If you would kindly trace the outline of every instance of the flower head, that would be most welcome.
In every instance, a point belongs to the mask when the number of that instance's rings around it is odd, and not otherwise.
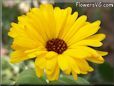
[[[72,9],[69,7],[64,9],[60,9],[59,7],[52,8],[54,7],[50,4],[43,4],[38,8],[34,8],[32,9],[25,15],[18,17],[18,23],[13,23],[11,24],[12,26],[8,35],[12,37],[13,38],[12,49],[14,49],[14,50],[11,54],[10,62],[14,63],[19,62],[30,59],[35,58],[35,68],[37,76],[40,77],[45,73],[49,81],[50,80],[56,80],[59,78],[60,70],[61,70],[66,74],[72,74],[75,80],[76,78],[77,80],[77,74],[86,74],[91,71],[93,71],[93,68],[89,65],[87,61],[90,61],[96,63],[103,63],[104,61],[105,60],[101,57],[107,55],[107,52],[104,52],[96,50],[90,47],[98,47],[102,46],[102,42],[101,42],[105,37],[105,35],[101,33],[99,34],[95,34],[100,28],[100,23],[102,23],[98,20],[92,23],[88,22],[87,21],[87,16],[83,15],[78,18],[78,12],[74,12],[72,15]]]

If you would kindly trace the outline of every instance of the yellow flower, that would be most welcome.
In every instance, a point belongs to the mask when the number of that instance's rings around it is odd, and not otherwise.
[[[69,7],[65,9],[61,9],[58,7],[52,8],[54,7],[50,4],[43,4],[38,8],[34,8],[32,9],[25,15],[18,17],[18,23],[13,23],[11,24],[12,26],[8,35],[12,37],[13,39],[12,49],[16,50],[12,52],[11,55],[10,61],[13,63],[19,62],[30,59],[35,58],[35,66],[36,74],[39,78],[40,77],[45,73],[47,77],[48,80],[56,80],[59,78],[60,70],[62,70],[65,74],[69,74],[68,75],[72,73],[74,79],[77,79],[77,74],[86,74],[89,72],[93,71],[93,68],[89,65],[87,61],[90,61],[96,63],[103,63],[104,61],[105,60],[101,57],[107,55],[107,52],[104,52],[96,50],[90,47],[98,47],[102,46],[102,42],[101,42],[105,37],[105,35],[101,33],[99,34],[95,34],[100,28],[100,21],[98,20],[92,23],[88,22],[87,21],[87,16],[83,15],[78,18],[78,12],[74,12],[72,15],[72,9]]]

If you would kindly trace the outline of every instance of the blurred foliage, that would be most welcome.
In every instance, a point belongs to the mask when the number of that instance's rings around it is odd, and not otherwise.
[[[81,15],[87,15],[88,17],[88,21],[93,21],[98,20],[98,19],[102,21],[101,27],[103,28],[98,32],[102,32],[105,33],[107,37],[105,41],[104,39],[104,43],[103,47],[99,48],[102,50],[105,50],[109,52],[109,55],[105,57],[106,61],[104,64],[96,65],[97,64],[93,64],[89,63],[95,68],[95,71],[86,75],[79,75],[78,79],[77,81],[72,78],[72,76],[68,76],[64,75],[65,74],[60,75],[60,79],[58,81],[50,82],[46,80],[45,81],[45,76],[40,79],[37,78],[33,69],[34,65],[33,61],[27,61],[17,64],[14,65],[9,62],[9,54],[11,50],[10,46],[12,40],[7,34],[9,30],[11,22],[17,22],[17,17],[25,13],[26,12],[22,12],[27,10],[28,8],[25,7],[30,7],[39,6],[35,4],[39,4],[38,0],[32,0],[34,1],[38,1],[32,3],[31,4],[31,0],[16,0],[14,1],[16,2],[11,4],[10,6],[11,2],[6,4],[2,4],[2,38],[3,48],[7,49],[8,51],[8,53],[4,54],[2,57],[2,84],[12,85],[17,84],[46,84],[48,83],[53,85],[56,84],[101,84],[114,83],[114,44],[114,8],[83,8],[77,7],[76,8],[75,3],[55,3],[54,6],[58,6],[62,8],[68,7],[69,6],[73,8],[73,12],[76,11],[80,12],[79,13],[79,17]],[[19,6],[22,6],[20,10]],[[11,1],[9,0],[3,0],[6,1]],[[24,3],[26,2],[28,3],[26,4]],[[30,1],[29,3],[28,2],[29,1]],[[24,8],[25,10],[23,10]],[[20,5],[21,4],[23,5]],[[9,6],[6,6],[7,5]],[[34,83],[31,83],[32,82]]]
[[[7,58],[6,57],[2,57],[2,84],[12,84],[12,79],[16,78],[11,76],[14,76],[13,72],[12,74],[13,68],[13,66],[9,63]]]
[[[35,71],[33,70],[35,69],[27,69],[25,70],[19,74],[16,80],[16,83],[14,83],[18,85],[19,83],[19,85],[24,84],[30,84],[28,85],[35,84],[46,84],[46,80],[42,78],[39,79],[36,75]]]
[[[2,57],[2,84],[8,84],[12,85],[15,84],[16,81],[20,73],[21,72],[26,69],[29,68],[33,68],[34,64],[33,61],[28,61],[24,63],[16,64],[14,65],[9,62],[9,58],[7,56],[3,56],[5,57]]]

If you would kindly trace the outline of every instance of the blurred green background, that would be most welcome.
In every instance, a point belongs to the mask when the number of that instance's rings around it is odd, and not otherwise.
[[[16,83],[21,84],[31,84],[31,80],[34,82],[32,83],[40,84],[45,84],[46,82],[45,80],[44,82],[45,76],[41,79],[39,79],[35,81],[36,77],[32,77],[33,74],[34,76],[34,72],[32,69],[34,66],[33,61],[26,61],[21,63],[15,64],[13,64],[9,63],[9,53],[12,51],[10,47],[12,40],[7,34],[10,28],[10,23],[13,22],[17,22],[17,17],[20,15],[24,14],[29,11],[30,8],[33,7],[38,7],[40,3],[48,3],[43,0],[39,1],[40,0],[3,0],[2,5],[2,22],[0,22],[0,23],[2,26],[2,45],[1,49],[2,63],[2,84],[10,84],[12,85]],[[75,81],[70,77],[63,75],[63,76],[60,81],[52,82],[52,84],[90,84],[113,84],[114,82],[114,7],[112,8],[86,8],[76,7],[75,3],[57,3],[52,0],[50,0],[53,4],[54,6],[58,6],[62,8],[68,7],[69,6],[73,8],[73,12],[76,11],[80,12],[79,13],[79,15],[83,15],[83,14],[88,16],[88,21],[93,22],[91,21],[100,20],[102,21],[101,27],[102,29],[98,32],[102,32],[105,33],[107,37],[106,38],[103,42],[105,44],[98,50],[104,50],[109,52],[109,55],[103,58],[106,60],[104,64],[99,64],[101,65],[90,63],[95,69],[95,71],[86,75],[80,75],[78,76],[83,78],[79,78],[78,81]],[[31,78],[27,82],[26,78]]]

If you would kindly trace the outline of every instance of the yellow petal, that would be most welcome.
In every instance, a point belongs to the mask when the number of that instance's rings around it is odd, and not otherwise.
[[[29,14],[28,12],[28,16],[24,16],[23,18],[23,16],[19,17],[18,16],[19,24],[23,25],[24,29],[25,29],[25,33],[27,33],[28,37],[30,37],[32,40],[37,41],[40,43],[44,43],[45,40],[42,38],[42,35],[41,37],[39,33],[36,29],[39,27],[35,27],[38,25],[34,23],[37,23],[32,20],[31,21],[31,17],[29,15],[34,15],[30,13]],[[31,34],[31,32],[32,32],[32,33]]]
[[[87,38],[86,37],[86,41],[87,39],[91,40],[89,39],[94,40],[100,41],[104,40],[106,36],[104,35],[106,34],[101,34],[103,33],[99,34],[96,34],[91,36]]]
[[[50,70],[55,68],[55,65],[57,65],[57,56],[54,57],[54,58],[46,60],[46,69],[49,70]]]
[[[90,54],[90,55],[86,57],[87,60],[97,63],[103,63],[104,61],[104,60],[101,56],[101,55],[97,53],[97,51],[89,47],[83,46],[79,46],[79,47]]]
[[[43,45],[42,44],[38,42],[34,42],[34,41],[35,40],[31,39],[30,38],[25,31],[24,26],[20,24],[12,23],[12,27],[11,31],[7,34],[14,38],[14,41],[12,46],[13,46],[13,50],[14,49],[18,49],[20,47],[22,47],[20,49],[23,48],[21,49],[25,48],[23,49],[33,48],[37,46]],[[14,46],[18,46],[19,47],[17,48],[15,48]],[[24,41],[23,42],[23,40],[24,40]]]
[[[79,59],[74,60],[76,61],[76,63],[78,66],[80,70],[80,71],[82,74],[88,72],[90,69],[90,67],[86,60],[82,59],[81,60]]]
[[[98,54],[102,56],[106,56],[108,53],[109,52],[105,52],[96,50]]]
[[[39,78],[42,77],[44,71],[42,70],[44,69],[42,69],[38,66],[35,64],[35,68],[36,74]]]
[[[14,44],[12,44],[11,47],[13,50],[21,50],[22,51],[24,50],[31,49],[23,46],[22,46]]]
[[[93,55],[93,56],[87,58],[87,60],[98,64],[104,63],[104,60],[102,56],[100,56],[98,57]]]
[[[76,63],[75,59],[74,59],[71,57],[67,57],[69,65],[70,65],[71,70],[79,74],[80,74],[80,70],[77,64]]]
[[[91,56],[88,56],[86,59],[92,62],[97,63],[103,63],[104,61],[104,60],[101,56],[101,55],[97,53],[97,51],[89,47],[84,47],[83,45],[82,49],[88,52],[88,54],[89,52]]]
[[[59,55],[58,58],[58,64],[59,66],[63,71],[69,69],[69,66],[67,57],[63,55]]]
[[[14,38],[21,35],[23,36],[23,35],[27,35],[25,34],[24,34],[23,27],[22,28],[19,24],[13,23],[11,23],[11,27],[12,26],[10,30],[10,32],[8,32],[8,35]],[[20,30],[20,28],[21,28],[21,29]]]
[[[10,56],[11,57],[10,60],[11,63],[17,63],[31,58],[27,57],[27,55],[22,51],[17,51],[19,50],[12,52]],[[33,56],[33,58],[34,58],[34,57]]]
[[[72,37],[79,29],[80,28],[85,24],[87,18],[84,14],[83,16],[79,17],[75,22],[71,28],[69,30],[63,39],[66,41],[68,41],[71,37],[72,39]]]
[[[45,57],[48,59],[50,59],[54,57],[57,58],[55,56],[59,55],[55,52],[51,51],[47,53]]]
[[[71,7],[68,7],[64,9],[67,10],[68,15],[71,15],[72,11],[72,8]]]
[[[77,80],[78,76],[77,78],[77,73],[73,71],[72,72],[72,73],[74,80]]]
[[[90,54],[84,50],[82,50],[82,47],[78,47],[74,49],[67,49],[63,54],[76,58],[82,59],[88,57],[86,56],[90,56]]]
[[[65,74],[70,75],[71,71],[71,68],[69,67],[70,68],[63,71]]]
[[[31,48],[29,49],[38,47],[40,46],[36,43],[38,42],[35,42],[27,37],[21,37],[23,38],[19,37],[15,39],[14,38],[13,45],[16,45],[27,48]]]
[[[98,47],[102,46],[102,43],[100,41],[88,39],[84,39],[84,40],[78,42],[70,46],[75,47],[79,45],[90,46],[94,47]]]
[[[90,36],[94,34],[99,30],[100,26],[98,25],[100,25],[100,21],[96,21],[90,24],[88,24],[80,28],[77,32],[78,33],[74,33],[76,34],[69,40],[69,45],[70,45],[77,42],[78,41],[79,41]]]
[[[86,58],[89,57],[94,57],[92,56],[98,57],[102,56],[101,55],[97,53],[97,51],[89,47],[85,46],[77,46],[71,49],[73,49],[81,50],[81,49],[83,50],[79,52],[85,52],[85,55],[87,55]],[[70,47],[69,46],[69,48],[70,48]]]
[[[60,30],[64,28],[64,24],[66,23],[66,19],[67,19],[69,13],[69,9],[60,9],[59,7],[55,7],[54,12],[55,19],[56,25],[56,30],[55,28],[56,34],[56,36],[57,38],[60,32]]]
[[[48,38],[49,34],[48,36],[49,32],[48,34],[49,31],[47,30],[49,29],[47,25],[49,24],[45,23],[46,19],[45,19],[43,14],[41,10],[37,8],[33,8],[35,9],[32,9],[29,16],[34,20],[34,23],[37,28],[35,28],[44,40],[46,41],[50,38]]]
[[[58,80],[60,71],[59,68],[58,64],[53,71],[52,74],[47,74],[48,81],[49,80],[51,81]]]
[[[35,65],[39,67],[40,69],[44,69],[46,66],[46,60],[44,56],[45,55],[40,55],[42,56],[38,56],[35,60]]]
[[[23,52],[27,54],[27,56],[31,58],[31,57],[35,57],[43,54],[43,55],[47,53],[47,51],[39,48],[35,48],[37,49],[26,50]]]
[[[71,16],[71,14],[69,14],[65,24],[63,28],[61,30],[59,36],[59,38],[63,39],[67,33],[68,33],[70,29],[68,28],[71,28],[78,16],[78,12],[74,12]]]
[[[94,71],[94,70],[90,65],[89,70],[90,72]]]
[[[50,4],[45,4],[47,5],[42,4],[41,6],[40,4],[40,9],[42,13],[42,16],[44,16],[45,21],[47,28],[48,29],[45,28],[47,35],[49,38],[50,39],[55,38],[55,36],[56,32],[54,28],[56,28],[55,20],[54,15],[54,10],[52,5]]]

